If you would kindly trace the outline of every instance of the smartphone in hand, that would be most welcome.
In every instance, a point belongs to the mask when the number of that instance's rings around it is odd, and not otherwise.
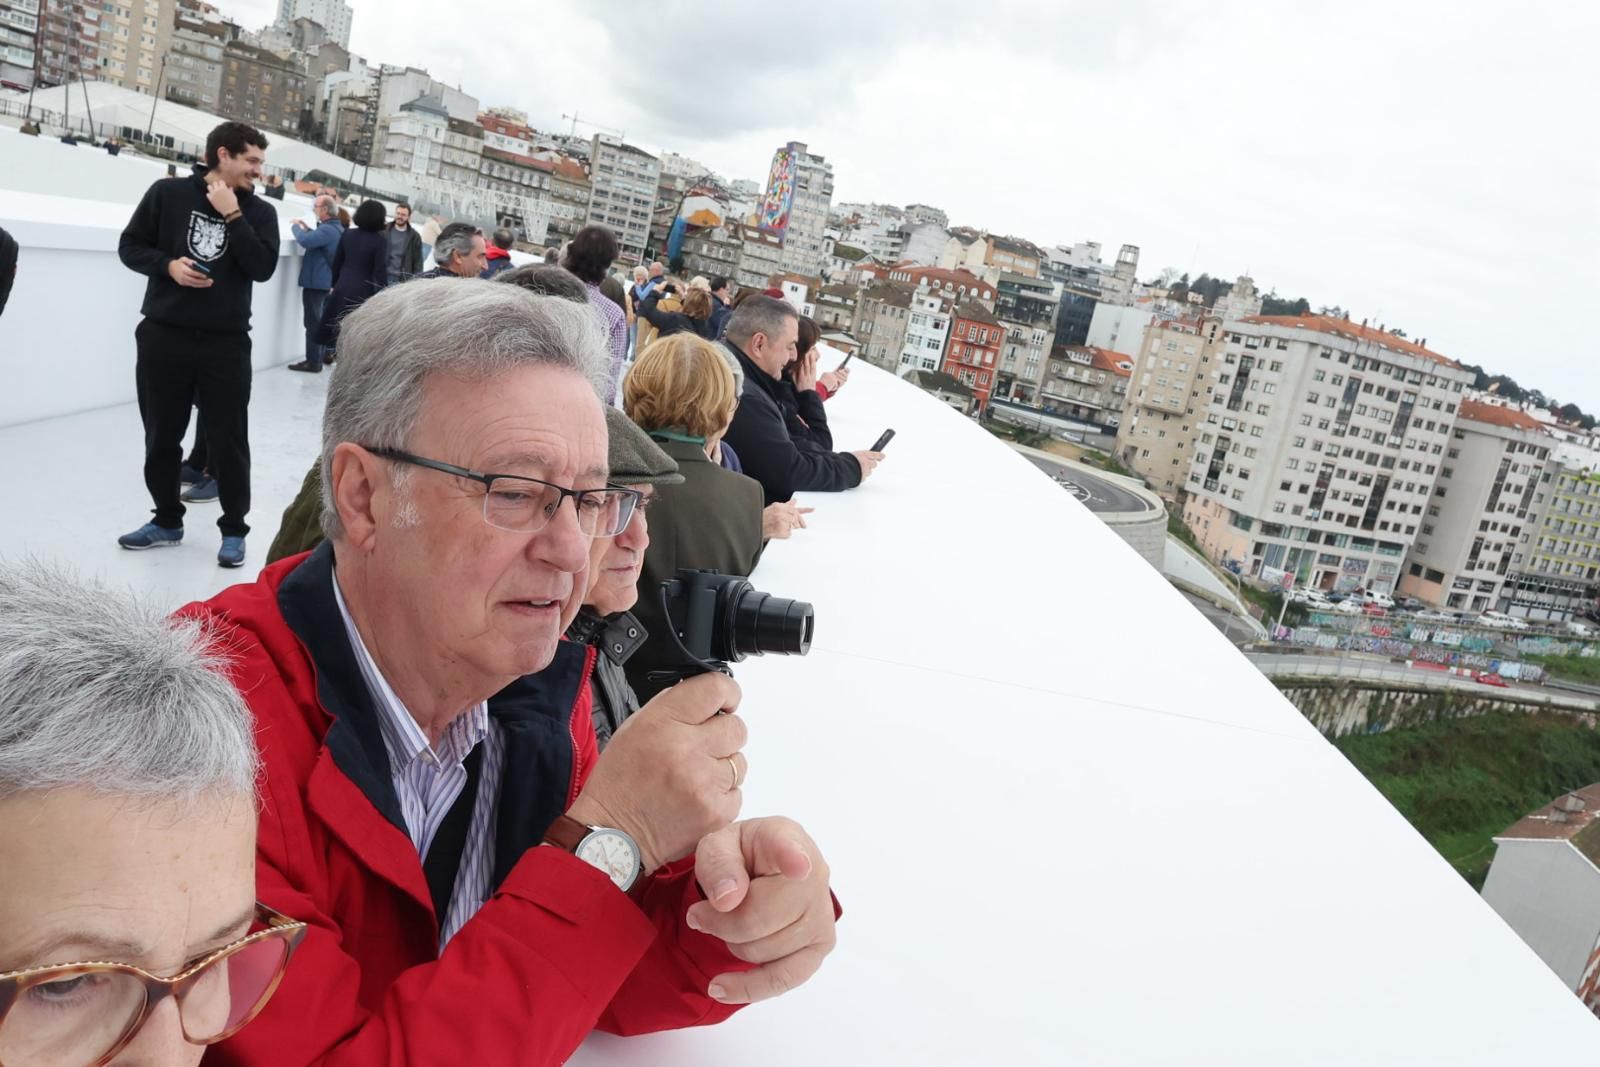
[[[853,357],[854,353],[853,352],[846,355],[845,359],[835,369],[836,372],[845,369]]]
[[[211,268],[207,265],[198,261],[191,260],[190,263],[193,269],[209,277],[213,274]]]
[[[895,430],[887,429],[873,445],[870,450],[873,452],[882,452],[887,445],[895,436]]]

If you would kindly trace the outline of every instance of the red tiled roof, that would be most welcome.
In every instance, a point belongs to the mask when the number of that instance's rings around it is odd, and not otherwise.
[[[914,283],[925,279],[938,282],[941,288],[948,284],[951,288],[959,289],[965,286],[969,292],[986,291],[993,295],[994,286],[971,272],[960,269],[949,269],[923,265],[918,265],[903,261],[889,268],[888,273],[906,273]]]
[[[1537,431],[1545,431],[1544,425],[1533,417],[1518,409],[1499,406],[1469,399],[1463,399],[1460,406],[1460,418],[1486,424],[1509,428]]]
[[[1595,816],[1600,815],[1600,783],[1575,790],[1538,809],[1496,836],[1494,840],[1566,840],[1593,863],[1600,865],[1600,825]],[[1580,808],[1574,812],[1566,808]]]
[[[1085,346],[1091,353],[1093,357],[1093,366],[1097,369],[1109,371],[1118,376],[1126,378],[1131,377],[1133,361],[1133,357],[1117,352],[1093,346]]]
[[[1071,359],[1071,353],[1087,353],[1090,357],[1090,365],[1095,369],[1109,372],[1119,377],[1131,377],[1132,367],[1135,362],[1134,357],[1095,346],[1084,346],[1059,346],[1051,352],[1053,357],[1060,356]],[[1126,368],[1119,366],[1119,362],[1127,364]]]
[[[564,158],[554,165],[554,173],[563,179],[575,182],[587,182],[589,178],[587,173],[581,164],[572,159]]]
[[[1452,368],[1459,368],[1457,363],[1412,341],[1382,330],[1343,319],[1325,315],[1285,316],[1258,316],[1245,317],[1242,321],[1248,323],[1296,327],[1356,340],[1376,343],[1395,351],[1427,359]]]

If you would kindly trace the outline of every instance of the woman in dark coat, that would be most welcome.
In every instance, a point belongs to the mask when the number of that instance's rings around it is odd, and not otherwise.
[[[679,292],[675,283],[668,283],[658,287],[639,305],[637,314],[658,329],[660,338],[687,331],[709,340],[715,340],[715,329],[712,318],[713,304],[709,291],[693,288],[681,294],[683,311],[663,311],[657,306],[664,295]]]
[[[317,341],[329,350],[324,362],[334,362],[339,324],[343,317],[386,286],[388,245],[385,231],[386,213],[380,201],[368,199],[358,207],[354,216],[354,227],[345,232],[336,250],[333,263],[334,284],[325,306]]]

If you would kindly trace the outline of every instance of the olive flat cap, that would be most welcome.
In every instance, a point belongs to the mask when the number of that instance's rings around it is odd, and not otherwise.
[[[618,485],[667,485],[681,483],[684,479],[675,460],[664,451],[622,411],[611,405],[605,406],[609,445],[609,482]]]

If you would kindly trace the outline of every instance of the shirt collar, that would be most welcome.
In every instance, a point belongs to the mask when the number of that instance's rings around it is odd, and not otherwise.
[[[377,708],[380,729],[394,774],[402,774],[420,759],[437,769],[462,762],[486,736],[489,728],[488,702],[481,702],[458,715],[446,728],[437,746],[430,745],[425,733],[384,677],[373,660],[350,614],[334,571],[331,576],[335,599],[362,676]]]

